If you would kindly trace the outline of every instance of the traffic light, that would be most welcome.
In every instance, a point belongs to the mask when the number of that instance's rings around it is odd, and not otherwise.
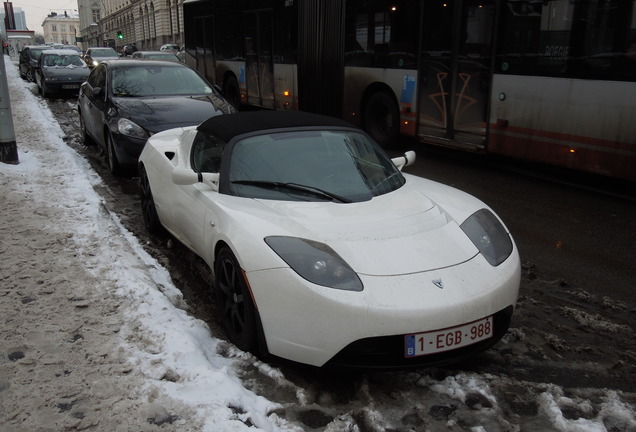
[[[123,35],[122,31],[118,31],[117,34],[117,38],[119,39],[123,39]]]

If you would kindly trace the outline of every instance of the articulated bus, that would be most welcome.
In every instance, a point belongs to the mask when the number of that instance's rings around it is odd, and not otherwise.
[[[636,182],[636,0],[184,0],[185,47],[189,64],[222,89],[232,104],[273,109],[299,109],[340,117],[360,125],[382,145],[389,145],[405,134],[425,143],[508,156]]]

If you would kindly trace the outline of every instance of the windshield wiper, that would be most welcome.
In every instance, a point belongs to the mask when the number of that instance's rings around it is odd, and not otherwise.
[[[353,202],[351,199],[329,192],[313,186],[305,185],[289,182],[286,183],[282,182],[269,181],[253,180],[237,180],[230,182],[234,184],[250,185],[273,189],[285,189],[304,192],[334,201],[338,201],[342,203],[349,203]]]

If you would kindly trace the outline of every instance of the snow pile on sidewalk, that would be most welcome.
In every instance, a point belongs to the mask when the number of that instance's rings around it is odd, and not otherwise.
[[[212,337],[206,325],[179,309],[182,295],[172,284],[168,273],[143,250],[136,240],[103,205],[93,186],[101,181],[84,160],[64,143],[62,131],[43,101],[34,96],[19,80],[16,69],[5,56],[20,163],[16,165],[0,164],[0,224],[2,228],[0,286],[0,426],[2,432],[83,429],[118,431],[188,430],[205,431],[254,430],[250,425],[262,430],[299,430],[270,413],[277,405],[245,389],[233,370],[233,360],[227,357],[228,346],[223,347],[226,357],[217,354],[217,347],[226,343]],[[236,356],[247,355],[237,351]]]

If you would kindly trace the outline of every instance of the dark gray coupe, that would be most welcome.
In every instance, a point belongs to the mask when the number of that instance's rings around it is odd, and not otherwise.
[[[38,61],[38,66],[35,72],[35,79],[38,86],[38,90],[43,97],[47,97],[53,93],[70,93],[77,94],[81,85],[88,77],[90,72],[87,66],[77,51],[69,49],[52,49],[43,51]]]

